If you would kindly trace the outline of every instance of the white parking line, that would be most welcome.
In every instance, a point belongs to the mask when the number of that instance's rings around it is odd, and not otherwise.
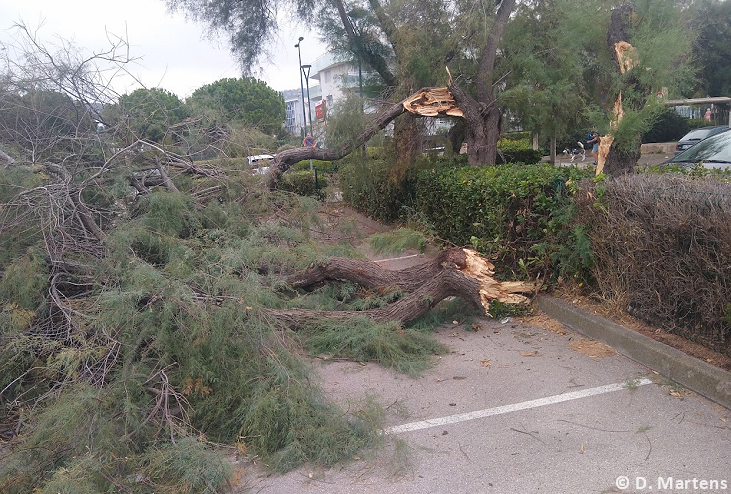
[[[529,409],[573,400],[651,384],[651,380],[644,378],[627,383],[618,383],[566,393],[524,402],[476,411],[416,422],[390,427],[383,430],[387,434],[396,434],[434,427],[503,414],[516,411]]]

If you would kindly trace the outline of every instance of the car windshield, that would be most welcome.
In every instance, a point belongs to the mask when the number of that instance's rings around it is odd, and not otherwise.
[[[731,161],[731,132],[726,131],[701,141],[687,150],[676,155],[671,162],[696,163],[702,161],[722,161],[726,162]]]
[[[692,130],[685,135],[680,141],[700,141],[711,135],[723,132],[723,128],[715,127],[702,127],[704,128]]]

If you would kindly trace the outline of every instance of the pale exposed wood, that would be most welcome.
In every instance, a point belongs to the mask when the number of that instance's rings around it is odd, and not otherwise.
[[[628,71],[637,66],[639,62],[636,48],[626,41],[619,41],[614,44],[615,57],[618,64],[620,73],[623,74]]]
[[[436,88],[428,88],[422,89],[413,95],[405,99],[403,102],[404,109],[409,112],[423,116],[435,117],[441,114],[459,117],[464,117],[462,110],[457,107],[453,96],[447,87],[438,87]]]

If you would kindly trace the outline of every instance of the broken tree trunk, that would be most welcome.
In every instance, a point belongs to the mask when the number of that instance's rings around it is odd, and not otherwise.
[[[634,7],[630,4],[625,4],[612,10],[611,20],[607,40],[608,46],[612,53],[616,67],[624,79],[624,86],[628,89],[627,93],[633,93],[641,95],[647,94],[648,89],[643,87],[639,80],[632,76],[632,71],[637,69],[639,65],[639,55],[635,47],[628,42],[631,22],[631,18],[635,15]],[[603,173],[616,176],[624,174],[634,173],[636,164],[641,154],[641,139],[638,134],[631,145],[620,147],[614,145],[614,136],[610,133],[600,138],[597,160],[596,175]],[[617,95],[613,105],[613,117],[610,123],[610,131],[616,133],[620,122],[623,118],[625,113],[625,106],[628,102],[623,100],[623,94],[621,90]],[[644,104],[644,99],[635,97],[635,101],[630,101],[628,107],[634,109],[640,109]]]
[[[529,293],[535,290],[534,284],[522,282],[501,282],[494,279],[494,266],[486,259],[473,250],[456,248],[442,251],[435,260],[400,271],[385,270],[374,262],[343,258],[334,258],[327,263],[314,266],[304,273],[291,277],[288,281],[293,288],[305,288],[331,280],[350,281],[369,288],[397,288],[410,293],[389,306],[363,311],[322,311],[303,309],[262,309],[262,316],[276,320],[293,330],[308,323],[323,319],[345,322],[355,317],[367,317],[377,322],[395,321],[404,324],[414,320],[428,311],[446,297],[455,296],[462,298],[484,311],[488,316],[491,301],[513,304],[527,303],[528,299],[521,293]]]
[[[424,88],[398,103],[391,105],[371,121],[363,132],[351,143],[335,149],[312,148],[304,147],[286,150],[276,155],[274,162],[268,173],[268,184],[271,189],[275,189],[283,173],[296,163],[308,159],[331,161],[341,159],[364,144],[380,130],[384,129],[390,122],[400,115],[406,112],[421,116],[454,116],[458,117],[463,116],[461,110],[457,107],[451,94],[445,86],[438,88]]]

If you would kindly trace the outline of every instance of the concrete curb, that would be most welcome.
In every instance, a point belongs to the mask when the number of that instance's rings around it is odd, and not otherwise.
[[[626,357],[630,358],[693,391],[731,410],[731,374],[708,363],[689,356],[674,348],[603,318],[592,315],[561,300],[541,294],[537,299],[538,307],[549,316],[588,337],[608,345]]]

